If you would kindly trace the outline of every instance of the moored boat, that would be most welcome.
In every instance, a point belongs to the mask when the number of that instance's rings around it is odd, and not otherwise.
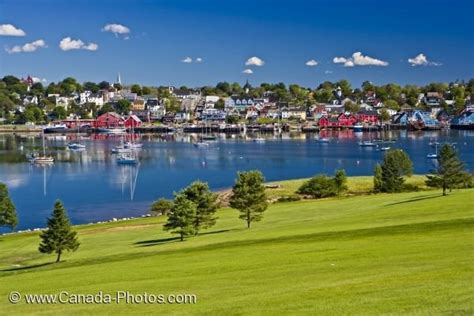
[[[97,132],[101,133],[116,134],[121,134],[126,133],[126,129],[124,128],[97,128]]]
[[[116,159],[117,163],[120,164],[137,164],[138,162],[138,160],[134,157],[128,154],[120,154]]]
[[[375,142],[371,141],[361,141],[357,144],[359,144],[359,146],[364,147],[375,147],[378,145]]]

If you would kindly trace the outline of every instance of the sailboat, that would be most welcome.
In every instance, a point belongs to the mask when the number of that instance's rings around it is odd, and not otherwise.
[[[204,132],[204,128],[202,125],[201,129],[201,133],[200,140],[195,143],[194,144],[195,147],[202,148],[209,147],[209,143],[208,142],[203,139],[205,139]]]
[[[43,155],[41,156],[36,156],[33,154],[29,157],[29,161],[32,163],[37,164],[50,164],[54,163],[54,158],[51,156],[46,156],[45,140],[44,133],[44,129],[42,135],[42,139]]]
[[[135,155],[124,153],[121,154],[120,153],[116,159],[117,163],[120,164],[133,165],[138,163],[138,159],[133,156]]]
[[[426,158],[431,159],[437,159],[438,157],[437,149],[438,147],[439,146],[435,145],[435,153],[431,153],[427,154]]]
[[[85,149],[86,146],[77,141],[78,142],[69,142],[67,146],[69,147],[67,148],[74,150],[78,150]],[[79,139],[79,126],[76,120],[77,130],[77,134],[76,138]]]
[[[134,140],[134,124],[132,124],[131,135],[131,141],[125,143],[124,146],[126,148],[137,149],[142,148],[143,144],[141,143],[135,143]]]

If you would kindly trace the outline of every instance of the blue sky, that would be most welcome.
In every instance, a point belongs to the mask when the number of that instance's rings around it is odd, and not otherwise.
[[[474,78],[474,10],[474,1],[393,1],[349,0],[322,1],[281,0],[193,1],[136,1],[126,0],[104,1],[0,0],[0,26],[4,26],[3,35],[11,30],[4,27],[9,24],[24,32],[24,36],[0,36],[0,76],[11,74],[19,76],[31,75],[52,82],[71,75],[81,81],[114,81],[119,71],[125,84],[201,86],[224,81],[276,82],[295,83],[313,87],[325,80],[349,79],[356,86],[366,79],[379,84],[390,82],[423,84],[434,81],[449,81]],[[119,24],[129,29],[129,33],[116,34],[102,30],[108,24]],[[250,57],[257,57],[265,63],[261,66],[244,64]],[[61,50],[59,43],[68,36],[71,40],[62,47],[83,47],[79,49]],[[310,60],[317,61],[316,67],[305,65]],[[194,61],[188,64],[181,61],[189,57]],[[408,62],[409,58],[419,65],[413,66]],[[252,74],[242,73],[246,69],[252,69]]]

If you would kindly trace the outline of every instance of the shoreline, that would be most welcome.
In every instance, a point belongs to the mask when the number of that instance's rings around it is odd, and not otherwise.
[[[296,194],[296,189],[305,181],[311,178],[307,177],[305,178],[289,179],[265,182],[267,197],[270,204],[283,203],[291,203],[289,202],[279,202],[278,198]],[[369,175],[366,176],[347,176],[348,187],[349,187],[346,195],[342,197],[334,197],[331,199],[338,198],[348,198],[365,195],[371,195],[372,182],[373,176]],[[71,224],[75,227],[97,225],[143,219],[152,217],[159,218],[162,216],[154,216],[148,212],[138,216],[134,216],[118,218],[114,217],[110,219],[101,221],[77,224]],[[218,201],[220,204],[219,210],[228,208],[226,201],[233,187],[223,188],[211,191],[218,195]],[[437,190],[432,188],[428,188],[423,185],[427,175],[417,174],[407,178],[407,183],[415,184],[419,186],[419,191],[426,191]],[[0,236],[4,236],[31,233],[43,231],[46,227],[35,227],[11,232],[1,233]],[[301,201],[309,201],[324,200],[329,199],[309,199],[301,197]]]

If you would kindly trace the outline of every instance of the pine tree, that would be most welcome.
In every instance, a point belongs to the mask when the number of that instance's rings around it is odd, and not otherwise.
[[[13,230],[17,226],[18,222],[16,211],[16,209],[11,199],[10,199],[7,186],[3,183],[0,183],[0,226],[10,227]]]
[[[446,190],[451,189],[456,186],[464,182],[465,182],[467,172],[464,170],[464,166],[462,162],[458,157],[457,153],[451,145],[446,144],[441,147],[439,154],[438,163],[436,170],[435,169],[433,175],[427,175],[426,185],[433,187],[442,188],[443,196],[447,195],[446,194]]]
[[[382,191],[382,169],[380,165],[381,164],[377,164],[374,169],[374,176],[373,181],[374,187],[373,191],[377,193]]]
[[[399,149],[395,149],[387,152],[384,157],[384,160],[381,166],[382,172],[382,177],[381,192],[398,192],[402,191],[404,182],[404,176],[409,176],[412,174],[413,166],[412,162],[407,154],[403,150]]]
[[[337,169],[335,173],[334,180],[338,196],[344,192],[347,191],[348,187],[347,186],[347,177],[344,169]]]
[[[41,242],[38,250],[42,253],[57,253],[57,258],[56,262],[60,261],[61,254],[65,251],[76,251],[80,244],[77,238],[77,233],[70,228],[72,228],[66,211],[61,201],[57,200],[55,203],[51,217],[47,221],[47,229],[40,234]]]
[[[184,194],[179,193],[175,196],[175,200],[171,211],[168,215],[167,223],[163,227],[165,231],[170,231],[174,234],[179,234],[182,242],[185,236],[187,236],[195,234],[194,222],[196,217],[196,204],[188,199]]]
[[[233,194],[230,200],[230,206],[240,212],[239,218],[245,220],[247,223],[247,228],[250,228],[251,223],[260,221],[263,217],[263,213],[267,208],[268,204],[266,198],[264,183],[264,177],[260,171],[249,171],[247,172],[239,172],[238,176],[233,188]]]
[[[193,225],[194,225],[195,233],[197,235],[200,229],[204,229],[212,227],[216,222],[216,217],[214,216],[216,212],[218,207],[217,200],[217,195],[213,193],[209,190],[208,184],[200,181],[196,181],[184,189],[181,193],[185,195],[187,199],[195,203],[196,205],[196,214]]]

